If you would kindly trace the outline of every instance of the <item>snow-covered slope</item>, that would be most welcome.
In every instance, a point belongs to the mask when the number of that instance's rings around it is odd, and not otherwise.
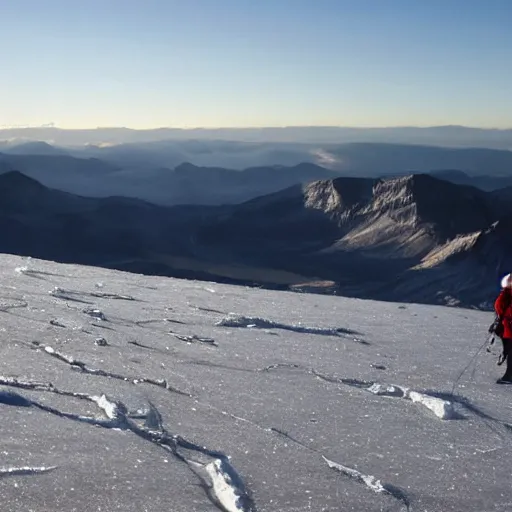
[[[512,424],[511,388],[497,386],[496,358],[482,350],[457,383],[457,377],[482,345],[491,316],[487,313],[431,306],[406,305],[252,289],[217,284],[151,277],[86,267],[64,265],[12,256],[1,256],[0,333],[0,493],[3,511],[109,512],[214,511],[394,511],[451,512],[509,511],[512,506],[510,471]]]

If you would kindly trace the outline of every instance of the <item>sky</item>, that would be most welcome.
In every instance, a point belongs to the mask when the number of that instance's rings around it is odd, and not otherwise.
[[[452,124],[504,128],[512,128],[512,0],[4,0],[0,0],[0,45],[3,50],[0,77],[0,127],[53,124],[63,128],[91,128],[101,126],[126,126],[134,128],[175,127],[223,127],[312,125],[333,126],[426,126]]]

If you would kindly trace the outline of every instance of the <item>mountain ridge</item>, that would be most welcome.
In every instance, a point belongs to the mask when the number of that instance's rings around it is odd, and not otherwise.
[[[336,284],[319,286],[334,293],[370,298],[410,300],[415,299],[431,303],[445,302],[423,277],[434,283],[449,270],[450,303],[477,307],[488,299],[500,272],[504,274],[511,262],[507,252],[511,212],[491,194],[469,186],[456,185],[427,175],[415,175],[389,179],[339,178],[298,185],[236,205],[163,207],[135,199],[112,197],[102,199],[81,197],[50,189],[18,172],[0,175],[0,221],[3,227],[18,226],[0,244],[0,251],[68,262],[91,264],[143,273],[214,280],[292,289],[312,282]],[[483,277],[469,290],[459,285],[465,275],[472,273]],[[501,257],[498,262],[486,248],[491,244]]]
[[[236,204],[301,183],[338,177],[386,177],[415,174],[432,174],[454,183],[473,185],[484,190],[492,190],[512,185],[512,151],[465,149],[452,149],[424,146],[368,143],[341,144],[329,146],[290,144],[253,144],[212,141],[164,141],[145,144],[82,150],[69,150],[66,154],[24,155],[26,148],[18,154],[8,154],[8,147],[0,156],[0,172],[18,169],[49,187],[80,195],[96,197],[120,196],[133,197],[166,206],[181,204]]]

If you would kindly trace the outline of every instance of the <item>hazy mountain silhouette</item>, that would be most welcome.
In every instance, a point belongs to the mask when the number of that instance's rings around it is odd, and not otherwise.
[[[140,143],[128,143],[116,145],[88,146],[84,148],[71,148],[72,155],[79,157],[96,157],[121,167],[129,169],[147,169],[153,167],[173,168],[185,162],[190,162],[197,166],[220,167],[239,170],[256,166],[271,166],[276,165],[293,166],[305,161],[316,162],[317,159],[309,145],[301,144],[277,143],[255,143],[214,140],[163,140]]]
[[[140,200],[115,197],[100,199],[81,197],[50,189],[18,172],[0,174],[0,225],[4,228],[0,251],[60,261],[89,264],[145,273],[298,289],[320,282],[318,287],[352,296],[437,303],[480,305],[492,296],[497,277],[510,268],[511,203],[473,187],[457,185],[426,175],[417,175],[387,179],[344,178],[316,181],[303,186],[299,185],[237,205],[160,207]]]
[[[69,156],[27,155],[10,155],[0,154],[0,173],[16,169],[50,187],[72,193],[95,197],[123,196],[137,198],[164,205],[183,204],[210,204],[239,203],[254,197],[286,188],[294,184],[335,176],[330,170],[309,163],[305,163],[290,167],[278,166],[251,168],[243,171],[211,167],[200,167],[187,163],[180,164],[175,169],[163,168],[123,168],[95,158],[83,159]]]
[[[510,186],[498,189],[494,191],[493,192],[493,197],[494,197],[501,200],[505,202],[510,200],[510,204],[512,208],[512,185]]]
[[[73,193],[95,196],[98,189],[94,182],[99,182],[109,174],[117,171],[116,167],[97,159],[81,159],[66,155],[10,155],[0,153],[0,173],[12,170],[17,170],[49,187]]]
[[[331,163],[330,168],[353,175],[362,176],[390,175],[400,173],[426,173],[439,170],[454,169],[462,171],[471,176],[486,175],[510,177],[510,171],[512,167],[512,151],[475,148],[451,148],[398,144],[355,143],[332,146],[325,146],[325,153],[329,154]]]
[[[3,150],[4,153],[11,155],[53,155],[51,156],[60,155],[66,155],[67,153],[62,149],[51,145],[45,142],[41,141],[31,141],[19,144],[11,145],[6,146]]]
[[[421,145],[378,143],[263,143],[199,140],[169,140],[139,144],[124,144],[119,146],[97,147],[90,146],[86,149],[74,150],[74,155],[79,157],[92,156],[109,162],[117,166],[130,169],[147,169],[151,167],[173,168],[184,162],[189,162],[197,166],[220,167],[241,170],[251,167],[280,165],[293,166],[303,162],[313,163],[344,175],[372,177],[400,173],[424,173],[436,170],[456,169],[471,175],[509,176],[512,165],[512,152],[507,150],[472,148],[451,148]]]
[[[436,177],[457,184],[471,185],[483,190],[490,191],[512,186],[512,176],[496,176],[488,175],[470,176],[462,171],[454,170],[441,170],[439,171],[432,171],[431,174]]]
[[[122,196],[138,198],[163,205],[186,204],[232,204],[277,191],[299,183],[340,176],[371,177],[406,175],[414,173],[432,173],[446,180],[462,184],[470,184],[486,190],[492,190],[512,184],[512,152],[480,149],[451,149],[435,147],[380,144],[350,144],[320,147],[311,145],[236,143],[225,141],[163,141],[144,144],[125,144],[121,146],[68,150],[74,155],[52,154],[52,145],[32,143],[5,149],[0,155],[0,172],[17,169],[50,187],[77,194],[95,197]],[[240,171],[221,164],[227,162],[256,163]],[[39,151],[49,154],[5,154],[7,150],[14,152]],[[207,166],[197,165],[197,162],[210,162]]]
[[[106,128],[75,130],[65,130],[52,127],[0,129],[0,139],[8,140],[13,139],[53,141],[56,145],[71,146],[79,146],[87,144],[118,144],[148,142],[168,139],[181,140],[192,139],[255,142],[279,142],[335,144],[357,142],[379,142],[397,144],[416,144],[461,147],[482,147],[500,149],[512,149],[512,130],[484,129],[460,126],[414,127],[368,128],[338,127],[277,127],[260,128],[181,129],[163,128],[148,130],[134,130],[126,128]]]

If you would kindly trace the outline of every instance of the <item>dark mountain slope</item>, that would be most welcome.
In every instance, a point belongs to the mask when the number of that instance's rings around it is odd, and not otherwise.
[[[430,302],[488,308],[492,308],[493,302],[499,290],[499,282],[502,276],[511,271],[512,267],[512,216],[504,216],[487,229],[469,235],[458,237],[434,251],[419,265],[403,273],[395,282],[393,287],[381,288],[375,287],[370,290],[361,291],[361,295],[390,300],[400,300],[405,295],[409,300],[419,302]],[[354,288],[353,293],[358,293]]]
[[[0,226],[4,235],[0,238],[0,251],[60,261],[83,263],[146,273],[280,287],[320,281],[332,282],[325,289],[359,297],[477,305],[489,299],[498,275],[506,271],[511,263],[511,218],[507,209],[510,203],[475,188],[457,185],[425,175],[385,179],[342,178],[318,181],[254,199],[243,204],[219,207],[189,206],[165,208],[135,199],[113,197],[103,199],[85,198],[50,189],[16,171],[0,175]]]
[[[512,204],[512,185],[507,187],[506,187],[496,190],[492,192],[492,197],[499,201],[505,202],[509,202],[509,204]]]
[[[363,296],[392,297],[397,300],[413,295],[409,292],[399,298],[393,291],[393,282],[405,273],[428,262],[431,268],[448,259],[458,248],[450,245],[453,240],[485,231],[503,212],[502,207],[489,194],[471,187],[459,186],[425,175],[415,175],[407,177],[381,180],[340,178],[335,180],[315,182],[303,187],[296,187],[234,207],[221,217],[214,218],[200,230],[198,240],[206,251],[213,247],[241,260],[289,270],[305,275],[314,276],[339,283],[341,292]],[[428,292],[429,300],[437,301],[437,293]]]
[[[170,217],[167,210],[136,199],[116,198],[97,199],[81,197],[48,188],[21,173],[15,171],[0,175],[0,218],[9,235],[0,238],[0,251],[9,252],[64,261],[94,262],[101,263],[112,257],[124,257],[144,254],[154,244],[166,247],[167,239],[161,235]]]
[[[323,239],[325,243],[337,241],[337,247],[347,250],[361,248],[367,250],[380,247],[382,243],[401,237],[406,233],[423,233],[430,238],[429,246],[439,244],[456,235],[485,229],[497,216],[487,194],[471,187],[462,187],[425,175],[414,175],[409,177],[376,180],[360,178],[340,178],[333,180],[314,182],[303,187],[298,186],[233,207],[224,217],[214,219],[202,232],[202,239],[215,243],[228,243],[234,232],[252,246],[260,246],[261,240],[274,239],[290,248],[308,245],[309,240]],[[409,253],[411,248],[403,247]]]
[[[4,214],[15,213],[26,214],[31,215],[35,212],[52,213],[64,213],[78,211],[84,211],[95,204],[95,200],[70,194],[57,190],[53,190],[49,189],[37,181],[18,171],[13,171],[0,175],[0,212]]]

